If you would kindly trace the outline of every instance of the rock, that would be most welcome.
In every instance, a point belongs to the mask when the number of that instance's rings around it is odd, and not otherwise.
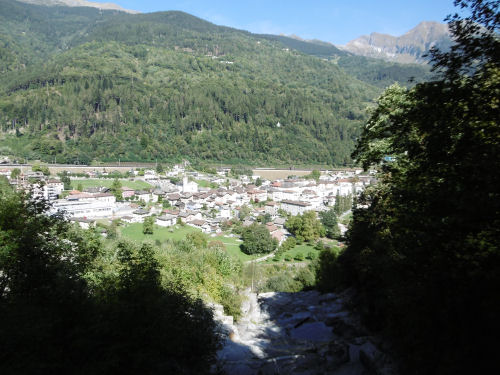
[[[236,343],[232,342],[231,340],[227,340],[225,345],[217,354],[219,361],[226,362],[232,362],[245,361],[253,356],[253,354],[249,347]]]
[[[369,337],[355,318],[344,306],[345,294],[321,294],[315,291],[292,293],[263,293],[258,296],[247,289],[245,299],[242,305],[242,317],[236,324],[231,317],[224,316],[222,306],[213,304],[214,314],[225,335],[225,345],[218,353],[219,372],[234,375],[260,374],[265,375],[283,374],[306,375],[326,374],[345,375],[366,375],[370,373],[388,375],[391,368],[387,359],[377,348],[374,341]]]
[[[341,316],[336,315],[332,317],[328,317],[325,321],[325,324],[330,327],[331,327],[334,334],[343,338],[347,340],[351,340],[357,337],[364,336],[365,334],[360,327],[348,322],[345,318]]]
[[[320,304],[331,303],[336,300],[338,299],[338,295],[334,293],[328,293],[321,295],[319,298],[319,302]]]
[[[327,326],[322,322],[315,322],[313,323],[307,323],[302,325],[295,329],[291,330],[290,335],[293,339],[301,340],[314,341],[312,342],[330,341],[333,337],[331,328]]]

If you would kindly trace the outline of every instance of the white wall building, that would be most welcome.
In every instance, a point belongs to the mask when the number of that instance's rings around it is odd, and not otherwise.
[[[307,211],[315,209],[314,208],[310,203],[306,202],[296,201],[285,200],[281,202],[281,209],[282,209],[286,212],[294,216],[297,215],[302,214]]]
[[[189,181],[187,177],[183,177],[182,188],[182,192],[185,193],[194,193],[198,192],[198,185],[197,183],[193,181]]]

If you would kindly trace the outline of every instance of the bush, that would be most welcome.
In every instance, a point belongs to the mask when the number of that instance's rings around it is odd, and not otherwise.
[[[298,282],[302,285],[302,289],[311,289],[315,286],[316,282],[316,276],[314,270],[311,269],[311,267],[304,267],[299,270],[295,279]]]
[[[221,292],[221,298],[222,304],[224,308],[224,313],[227,315],[232,316],[236,322],[241,316],[241,309],[242,297],[238,292],[227,286],[224,286]]]
[[[304,259],[304,255],[301,253],[297,253],[294,258],[295,260],[299,261],[303,261]]]
[[[277,243],[275,239],[271,237],[270,233],[264,225],[259,225],[254,223],[250,226],[244,229],[242,234],[242,238],[243,242],[241,248],[244,253],[249,254],[268,253],[276,249]]]
[[[267,280],[263,290],[269,291],[284,292],[296,292],[301,291],[302,287],[301,283],[297,281],[291,276],[287,273],[283,273],[272,277]]]
[[[316,253],[312,251],[309,251],[306,256],[307,259],[314,260],[316,257]]]

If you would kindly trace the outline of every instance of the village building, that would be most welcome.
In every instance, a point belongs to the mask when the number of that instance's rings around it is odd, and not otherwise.
[[[172,226],[176,224],[177,216],[173,215],[165,214],[165,215],[156,218],[156,224],[163,227],[168,227]]]
[[[281,202],[281,209],[282,209],[286,212],[294,216],[303,214],[304,212],[315,209],[314,208],[310,203],[306,202],[298,201],[285,200]]]
[[[270,201],[266,203],[265,209],[265,213],[269,214],[273,218],[277,216],[279,207],[279,205],[278,203],[273,201]]]

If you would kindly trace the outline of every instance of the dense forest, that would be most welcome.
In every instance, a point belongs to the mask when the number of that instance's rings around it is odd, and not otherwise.
[[[115,11],[101,11],[90,8],[44,7],[18,3],[12,0],[0,0],[0,154],[23,158],[72,163],[79,162],[127,160],[132,161],[175,160],[184,157],[199,160],[290,165],[302,163],[311,163],[340,166],[353,164],[350,155],[366,116],[365,109],[380,92],[380,88],[397,81],[407,85],[412,76],[418,81],[430,74],[426,68],[393,64],[352,56],[331,47],[328,58],[323,58],[316,43],[289,44],[295,39],[254,35],[248,32],[218,26],[181,12],[165,12],[133,15]]]
[[[499,368],[496,352],[499,329],[500,301],[498,292],[500,288],[500,197],[499,193],[500,143],[499,107],[500,95],[500,53],[498,1],[462,0],[455,3],[465,9],[466,19],[457,15],[450,17],[450,27],[457,43],[447,52],[433,51],[431,55],[440,78],[408,89],[396,85],[391,87],[378,99],[352,156],[367,168],[376,164],[380,171],[378,184],[367,188],[359,198],[347,236],[347,249],[337,257],[332,257],[322,264],[321,275],[330,275],[320,280],[322,289],[351,286],[357,290],[356,305],[370,328],[385,335],[398,355],[405,374],[465,374],[498,372]]]

